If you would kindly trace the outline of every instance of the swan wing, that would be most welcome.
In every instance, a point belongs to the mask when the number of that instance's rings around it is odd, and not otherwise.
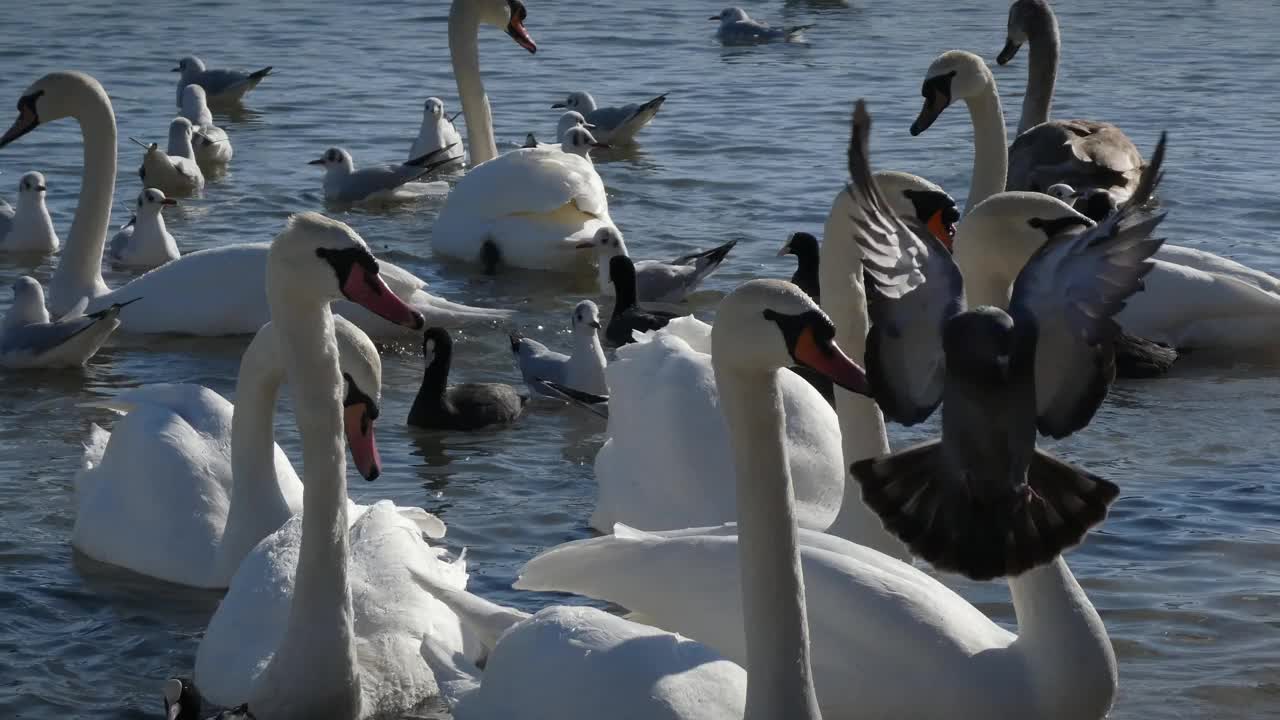
[[[943,324],[965,307],[961,273],[946,248],[926,229],[899,219],[882,193],[869,167],[870,118],[860,100],[854,114],[848,161],[852,182],[847,190],[851,199],[853,239],[861,251],[871,328],[867,340],[866,362],[876,402],[888,418],[909,425],[925,420],[942,400],[945,373],[942,337]]]
[[[1112,342],[1120,329],[1113,317],[1123,309],[1128,298],[1142,288],[1142,279],[1155,265],[1150,259],[1164,241],[1150,236],[1165,216],[1139,207],[1158,185],[1165,144],[1163,136],[1131,202],[1096,226],[1080,231],[1065,230],[1051,236],[1030,258],[1014,282],[1009,311],[1017,324],[1031,323],[1038,328],[1036,372],[1037,423],[1041,433],[1058,439],[1086,426],[1104,398],[1115,372]]]

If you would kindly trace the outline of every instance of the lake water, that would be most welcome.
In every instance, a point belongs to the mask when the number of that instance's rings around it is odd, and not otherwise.
[[[721,50],[706,19],[718,4],[529,0],[527,26],[540,48],[532,57],[495,29],[482,30],[481,57],[501,148],[511,148],[532,130],[549,139],[558,114],[547,107],[571,90],[588,89],[605,104],[671,95],[638,147],[600,162],[613,216],[638,257],[669,257],[736,238],[743,240],[694,305],[708,319],[722,294],[752,276],[788,277],[793,266],[773,256],[787,234],[819,230],[842,182],[850,102],[865,96],[876,121],[873,152],[877,167],[918,171],[964,198],[972,159],[970,125],[963,109],[951,109],[923,137],[909,137],[925,68],[941,50],[969,49],[992,61],[1003,43],[1007,2],[750,2],[748,12],[776,23],[814,23],[809,45]],[[1190,357],[1170,379],[1120,383],[1090,428],[1055,449],[1123,486],[1109,521],[1069,560],[1108,626],[1121,666],[1115,719],[1280,717],[1280,516],[1277,363],[1267,359]],[[79,69],[95,75],[112,95],[122,138],[118,202],[134,201],[140,152],[125,137],[162,140],[173,111],[174,60],[192,52],[216,66],[276,67],[235,118],[217,115],[236,143],[231,173],[166,218],[184,251],[273,237],[289,212],[322,208],[319,171],[305,163],[341,143],[363,164],[402,159],[417,131],[424,97],[436,94],[458,109],[445,38],[447,4],[389,0],[359,8],[336,2],[212,2],[196,3],[34,2],[6,15],[0,58],[0,106],[10,109],[26,85],[50,70]],[[71,552],[72,481],[89,422],[110,423],[110,415],[77,403],[147,382],[197,382],[231,397],[244,340],[169,340],[109,347],[82,372],[0,374],[0,718],[157,717],[163,678],[187,672],[218,595],[161,585],[77,557]],[[1204,247],[1270,272],[1279,271],[1280,161],[1272,143],[1280,134],[1280,56],[1272,38],[1280,13],[1273,2],[1175,0],[1151,6],[1082,0],[1060,6],[1064,56],[1055,114],[1115,121],[1148,152],[1162,128],[1170,135],[1164,230],[1172,243]],[[384,404],[378,434],[386,472],[375,484],[352,483],[356,499],[423,505],[449,522],[448,546],[468,549],[474,591],[530,610],[553,600],[508,589],[519,565],[544,548],[585,535],[594,492],[591,463],[603,437],[603,422],[554,405],[538,405],[512,429],[468,434],[418,433],[402,424],[421,377],[420,352],[384,356]],[[563,346],[569,309],[591,288],[509,274],[490,279],[432,259],[429,242],[438,201],[387,212],[342,214],[380,254],[414,271],[451,300],[518,308],[525,332]],[[0,151],[0,194],[12,201],[19,176],[31,168],[46,173],[54,221],[64,238],[77,200],[82,145],[74,123],[62,120]],[[455,378],[516,381],[502,331],[459,334]],[[1026,50],[1011,67],[994,69],[1011,127],[1016,122],[1026,71]],[[1013,621],[1004,584],[958,584],[959,590],[1004,623]],[[279,440],[296,459],[297,434],[287,411],[281,417]],[[0,286],[29,270],[0,258]],[[895,445],[912,436],[893,429]],[[52,263],[34,273],[47,281]]]

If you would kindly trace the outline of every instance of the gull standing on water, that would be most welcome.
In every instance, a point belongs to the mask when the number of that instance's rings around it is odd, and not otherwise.
[[[197,162],[203,170],[227,164],[232,159],[233,149],[226,131],[214,124],[212,115],[208,107],[206,90],[196,84],[189,84],[181,91],[181,106],[180,115],[190,121],[197,132],[193,142]]]
[[[194,126],[186,117],[175,117],[171,123],[169,131],[168,152],[162,152],[156,143],[146,144],[133,138],[129,139],[146,150],[139,176],[145,186],[159,188],[168,194],[181,195],[191,195],[201,190],[205,184],[205,177],[196,160],[193,146]]]
[[[34,278],[22,275],[13,286],[14,301],[0,328],[0,367],[15,368],[57,368],[82,366],[92,357],[120,324],[118,317],[121,308],[129,303],[114,304],[100,311],[87,315],[83,314],[89,299],[83,299],[68,313],[56,321],[52,321],[45,306],[43,290]]]
[[[446,117],[443,100],[436,97],[428,97],[424,104],[423,120],[417,137],[411,147],[408,157],[410,161],[446,147],[452,148],[440,158],[447,159],[451,162],[440,167],[462,163],[464,152],[461,137],[450,118]]]
[[[735,6],[723,9],[720,14],[709,17],[709,20],[721,22],[717,32],[717,38],[725,45],[747,45],[774,42],[795,42],[799,40],[802,32],[813,25],[786,26],[781,28],[774,28],[766,23],[751,19],[744,10]]]
[[[548,381],[589,393],[603,395],[608,393],[605,377],[606,360],[599,336],[601,325],[598,306],[592,300],[582,300],[575,308],[571,318],[572,349],[569,355],[553,351],[543,344],[514,332],[509,334],[512,352],[523,377],[533,393],[548,394],[542,381]]]
[[[251,73],[222,69],[207,69],[200,57],[188,56],[180,60],[172,71],[181,73],[177,86],[176,104],[182,106],[182,90],[189,84],[198,84],[206,90],[208,103],[235,103],[241,101],[246,94],[260,83],[273,69],[269,66]]]
[[[599,107],[593,97],[587,92],[573,92],[562,102],[558,102],[552,105],[553,110],[563,108],[580,113],[588,124],[595,129],[593,133],[600,142],[616,145],[632,143],[636,134],[653,120],[665,101],[667,95],[665,93],[641,104],[630,104],[621,106]],[[562,116],[561,134],[564,129]]]
[[[34,171],[24,174],[20,180],[16,211],[0,200],[0,252],[29,252],[52,253],[59,249],[60,243],[45,203],[46,183],[43,174]]]
[[[164,207],[177,205],[177,201],[167,197],[162,191],[154,188],[146,188],[138,195],[134,217],[113,236],[109,247],[108,256],[112,264],[134,268],[151,269],[178,258],[180,254],[173,236],[169,233],[161,213]]]
[[[325,199],[330,202],[348,203],[365,202],[394,202],[410,200],[448,188],[444,183],[420,183],[414,182],[454,160],[447,155],[454,146],[448,146],[431,152],[398,165],[385,164],[356,170],[351,154],[343,148],[331,147],[320,157],[307,164],[324,166],[326,171],[323,183]]]
[[[709,276],[715,272],[738,241],[732,240],[715,248],[678,257],[671,261],[645,260],[634,261],[637,302],[665,303],[672,304],[682,302]],[[629,256],[625,242],[618,231],[611,227],[601,227],[591,240],[580,243],[578,247],[584,249],[594,248],[598,257],[600,290],[607,295],[615,295],[610,279],[610,259],[619,255]]]

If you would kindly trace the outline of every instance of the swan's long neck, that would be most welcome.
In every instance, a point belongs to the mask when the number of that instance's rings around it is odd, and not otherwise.
[[[904,545],[883,529],[882,521],[862,502],[860,487],[847,470],[855,461],[887,454],[889,445],[883,418],[874,400],[837,387],[835,391],[836,409],[841,432],[846,484],[841,509],[826,532],[905,560],[911,558]],[[861,360],[865,354],[865,343],[868,321],[862,278],[861,254],[851,239],[854,231],[851,220],[853,208],[847,191],[842,190],[837,196],[826,222],[819,271],[824,306],[836,327],[836,340],[854,359]]]
[[[255,338],[243,355],[237,382],[231,440],[233,489],[224,534],[218,550],[219,576],[228,580],[255,545],[286,522],[294,511],[283,494],[275,462],[274,422],[279,390],[283,377],[277,356],[278,348],[273,329],[264,329]]]
[[[281,358],[287,371],[303,451],[304,503],[301,540],[288,625],[268,671],[275,675],[256,686],[266,693],[305,686],[312,697],[337,695],[359,708],[359,680],[355,665],[352,601],[348,584],[348,529],[341,391],[343,387],[332,315],[327,303],[298,303],[279,297],[268,269],[268,293],[272,316],[280,341]],[[348,712],[349,707],[338,707],[332,710],[336,717]],[[264,696],[259,702],[271,707],[272,700]]]
[[[1038,685],[1038,694],[1045,704],[1045,714],[1054,713],[1068,714],[1074,717],[1102,717],[1110,707],[1117,683],[1117,665],[1115,655],[1103,622],[1062,558],[1058,556],[1052,563],[1029,571],[1008,581],[1020,631],[1014,646],[1026,660]],[[1082,703],[1094,703],[1089,707],[1082,707]]]
[[[783,718],[820,718],[812,677],[803,577],[798,546],[793,492],[784,446],[783,406],[776,371],[753,373],[725,367],[712,358],[723,411],[730,433],[737,479],[739,543],[748,682],[745,720]]]
[[[103,250],[106,242],[116,175],[117,130],[112,106],[109,98],[100,86],[86,87],[83,100],[77,104],[78,111],[75,117],[80,126],[84,148],[82,184],[77,207],[58,265],[50,281],[49,305],[54,314],[61,315],[69,310],[83,297],[95,298],[109,292],[101,274]]]
[[[994,80],[990,80],[982,92],[966,99],[974,130],[974,149],[975,153],[969,194],[965,207],[966,214],[983,200],[1005,189],[1008,171],[1008,152],[1003,112]]]
[[[481,80],[478,47],[479,18],[474,3],[464,0],[454,0],[450,9],[448,25],[450,55],[466,124],[471,165],[476,165],[497,156],[490,105]]]
[[[1043,11],[1035,20],[1035,25],[1029,34],[1029,58],[1027,86],[1023,101],[1021,116],[1017,130],[1017,136],[1035,126],[1048,121],[1054,93],[1060,55],[1060,38],[1057,20],[1052,11],[1046,4]]]

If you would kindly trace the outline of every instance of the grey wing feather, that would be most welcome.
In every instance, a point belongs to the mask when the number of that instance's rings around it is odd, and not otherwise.
[[[1037,424],[1041,433],[1051,437],[1064,437],[1086,426],[1102,402],[1115,373],[1113,343],[1120,330],[1113,317],[1123,309],[1129,296],[1142,289],[1142,278],[1154,266],[1150,259],[1164,241],[1150,236],[1165,216],[1140,207],[1159,185],[1166,141],[1163,135],[1131,201],[1095,227],[1050,238],[1030,259],[1015,280],[1009,310],[1018,327],[1035,327],[1038,333],[1036,371]]]
[[[613,130],[621,126],[633,116],[639,106],[634,104],[623,106],[598,108],[586,114],[587,122],[605,130]]]
[[[392,190],[426,175],[430,171],[421,167],[402,165],[398,166],[387,165],[358,169],[346,178],[341,193],[341,199],[354,201],[362,199],[376,192]]]
[[[100,340],[104,341],[116,325],[116,312],[108,316],[86,316],[78,314],[74,317],[63,319],[50,323],[36,324],[12,328],[6,331],[0,342],[0,354],[10,361],[16,358],[36,358],[61,347],[101,325],[101,329],[107,331]],[[101,342],[99,341],[92,347],[86,349],[86,359],[94,353]]]
[[[570,360],[568,356],[551,350],[541,343],[528,338],[520,338],[517,352],[518,364],[523,378],[527,383],[534,385],[536,379],[541,378],[559,381],[564,381],[566,363]]]
[[[677,303],[683,300],[701,280],[703,276],[699,276],[696,267],[689,265],[674,265],[657,261],[641,261],[636,264],[637,297],[640,303]]]
[[[862,252],[863,272],[872,324],[867,341],[866,362],[874,397],[887,417],[909,426],[927,418],[941,402],[945,373],[941,331],[945,322],[965,308],[961,274],[949,252],[930,232],[897,217],[878,187],[869,164],[870,118],[861,100],[855,110],[847,161],[852,181],[847,190],[853,202],[854,239]]]
[[[250,79],[250,75],[244,72],[221,69],[214,69],[203,72],[198,79],[199,83],[203,86],[209,95],[218,95]]]

